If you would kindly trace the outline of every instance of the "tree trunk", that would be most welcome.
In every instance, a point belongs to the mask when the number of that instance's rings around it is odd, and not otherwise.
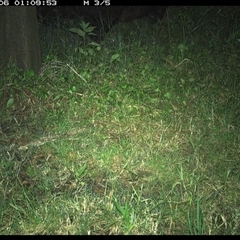
[[[41,55],[39,41],[38,28],[38,24],[36,11],[36,7],[27,7],[23,6],[19,7],[9,6],[7,7],[2,7],[0,11],[0,62],[1,68],[5,68],[9,64],[16,63],[17,67],[24,70],[34,70],[38,74],[40,70],[41,66]]]

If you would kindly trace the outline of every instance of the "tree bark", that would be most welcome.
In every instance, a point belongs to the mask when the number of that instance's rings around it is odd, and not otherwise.
[[[2,7],[0,11],[0,62],[1,68],[6,68],[6,65],[16,63],[17,67],[24,70],[34,70],[38,74],[40,70],[41,66],[41,54],[39,41],[38,28],[38,24],[36,11],[36,7],[27,7],[23,6],[19,7],[11,6],[6,7]]]

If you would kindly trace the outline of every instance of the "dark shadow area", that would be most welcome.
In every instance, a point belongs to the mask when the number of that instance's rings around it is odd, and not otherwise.
[[[133,21],[137,19],[145,17],[149,17],[154,24],[158,19],[162,19],[166,11],[166,6],[110,6],[112,7],[104,6],[100,7],[86,6],[62,6],[51,8],[45,6],[37,8],[39,22],[47,26],[51,25],[55,25],[59,24],[59,20],[62,21],[67,20],[72,21],[70,20],[82,19],[87,22],[89,22],[94,26],[96,26],[96,33],[101,41],[102,39],[102,35],[107,33],[116,23],[121,22],[126,22]]]

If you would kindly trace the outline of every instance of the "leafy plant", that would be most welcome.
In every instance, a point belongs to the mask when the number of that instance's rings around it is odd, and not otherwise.
[[[110,61],[111,63],[116,62],[120,62],[120,54],[118,53],[114,53],[116,54],[113,54]]]
[[[86,56],[91,55],[89,56],[94,56],[96,51],[100,51],[101,50],[101,46],[99,44],[90,41],[89,36],[96,36],[95,32],[94,34],[93,32],[96,27],[92,26],[90,26],[90,23],[85,23],[83,20],[80,24],[80,28],[72,28],[68,30],[70,31],[77,34],[78,36],[82,38],[82,46],[77,48],[76,50],[77,50],[82,54]]]

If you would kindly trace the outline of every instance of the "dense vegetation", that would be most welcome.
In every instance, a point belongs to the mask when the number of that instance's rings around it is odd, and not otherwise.
[[[238,7],[169,7],[163,20],[153,25],[148,18],[139,19],[132,22],[116,24],[104,37],[102,42],[93,42],[94,27],[82,19],[68,21],[59,19],[55,25],[39,26],[44,64],[39,77],[30,71],[24,73],[10,65],[0,89],[1,100],[0,105],[1,123],[0,156],[0,234],[240,234],[240,137],[239,133],[240,121],[240,12]]]

